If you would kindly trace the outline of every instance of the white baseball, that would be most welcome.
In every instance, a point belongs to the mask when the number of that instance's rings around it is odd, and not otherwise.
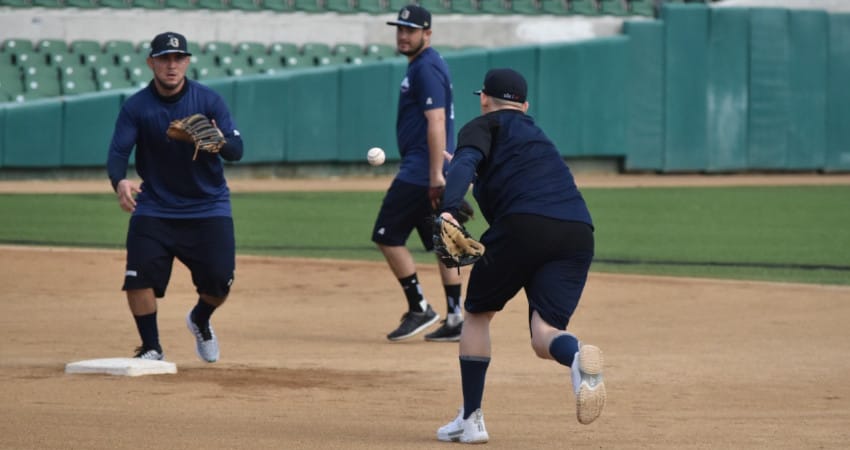
[[[385,162],[386,158],[385,152],[381,148],[377,147],[372,147],[367,153],[367,159],[370,165],[377,166],[381,165]]]

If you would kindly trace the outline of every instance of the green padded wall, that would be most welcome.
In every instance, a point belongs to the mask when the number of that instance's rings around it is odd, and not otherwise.
[[[539,95],[536,122],[557,147],[562,155],[580,155],[580,131],[579,127],[581,116],[579,108],[579,94],[581,79],[580,44],[571,44],[550,44],[542,45],[539,50],[539,65],[537,78]]]
[[[105,165],[115,123],[121,108],[123,94],[112,91],[107,91],[102,93],[96,93],[65,97],[62,103],[62,134],[64,138],[61,158],[62,166],[71,167],[88,167]]]
[[[3,132],[3,167],[34,168],[53,168],[60,167],[62,163],[62,101],[55,99],[45,99],[29,101],[25,103],[10,104],[7,108],[7,112]]]
[[[589,40],[579,44],[580,64],[577,68],[580,75],[578,90],[579,128],[580,136],[578,152],[584,156],[621,156],[626,154],[627,150],[626,142],[628,85],[627,78],[629,40],[625,35]]]
[[[288,86],[291,78],[287,73],[282,75],[237,78],[234,85],[234,101],[228,104],[243,140],[244,148],[243,163],[279,162],[284,159],[286,140],[286,125],[289,121],[290,108],[287,106],[290,102]]]
[[[0,170],[4,166],[4,162],[5,134],[6,134],[5,127],[6,113],[7,107],[10,103],[0,103]]]
[[[287,139],[284,157],[286,162],[329,162],[337,160],[339,143],[338,136],[338,119],[337,115],[339,95],[339,67],[326,67],[299,71],[291,75],[285,106],[288,110]]]
[[[665,23],[665,147],[664,170],[669,172],[682,171],[702,171],[708,166],[707,137],[707,104],[706,97],[708,62],[708,36],[709,10],[703,5],[681,4],[667,4],[662,9],[662,17]]]
[[[747,168],[748,89],[749,57],[747,44],[749,33],[749,10],[742,8],[715,8],[711,10],[708,43],[708,56],[706,102],[707,100],[707,142],[708,162],[707,171],[716,172],[739,170]]]
[[[481,88],[488,66],[488,51],[480,49],[470,49],[447,53],[444,57],[449,66],[452,79],[454,112],[455,112],[455,136],[462,126],[472,119],[480,115],[480,104],[472,94],[472,92]]]
[[[220,78],[218,79],[204,80],[200,82],[209,87],[220,95],[231,110],[231,114],[236,115],[234,109],[235,95],[235,78]]]
[[[393,95],[397,88],[392,67],[386,64],[365,64],[361,65],[343,66],[340,70],[340,94],[338,114],[339,132],[339,160],[344,161],[353,161],[362,162],[369,148],[377,146],[386,150],[388,159],[398,160],[398,153],[396,147],[395,121],[397,105]]]
[[[788,143],[787,132],[790,126],[790,44],[788,24],[788,13],[787,9],[759,8],[750,10],[750,59],[748,160],[750,169],[781,169],[787,166]]]
[[[391,124],[393,140],[391,146],[385,148],[385,150],[388,160],[396,160],[400,159],[396,136],[396,123],[398,108],[398,102],[400,95],[400,86],[405,76],[408,63],[406,59],[394,58],[389,63],[391,70],[391,83],[389,87],[391,99],[392,109],[386,113],[387,119]]]
[[[662,21],[625,21],[623,31],[630,38],[629,47],[628,66],[624,71],[627,75],[627,82],[629,93],[628,101],[627,140],[628,147],[624,167],[628,170],[658,170],[663,166],[664,148],[664,52],[664,26]]]
[[[498,68],[511,68],[519,72],[526,78],[528,85],[528,89],[527,100],[529,104],[528,114],[536,118],[538,91],[537,73],[539,61],[539,57],[537,46],[516,46],[518,47],[498,48],[489,49],[487,69]],[[458,93],[456,99],[456,103],[460,101],[471,101],[476,104],[479,99],[470,93],[470,98],[466,98],[467,93]],[[484,74],[480,75],[479,85],[483,85]]]
[[[813,170],[823,167],[826,153],[826,106],[829,33],[828,13],[821,11],[789,10],[790,27],[790,102],[791,106],[788,133],[788,151],[786,168],[793,170]]]
[[[845,171],[850,170],[850,89],[847,84],[850,79],[850,13],[831,14],[829,24],[830,36],[827,109],[827,151],[824,169],[828,171]]]

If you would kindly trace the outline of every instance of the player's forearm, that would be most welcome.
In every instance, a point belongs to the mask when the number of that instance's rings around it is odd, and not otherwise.
[[[441,212],[448,212],[456,217],[457,211],[474,177],[476,167],[483,158],[482,153],[473,147],[467,147],[462,149],[458,149],[450,165],[446,178],[446,190],[443,196]]]
[[[430,179],[432,185],[442,184],[444,171],[445,157],[443,152],[446,150],[446,142],[445,120],[438,118],[428,120],[428,139],[430,170],[429,168]],[[441,183],[436,183],[438,181]]]

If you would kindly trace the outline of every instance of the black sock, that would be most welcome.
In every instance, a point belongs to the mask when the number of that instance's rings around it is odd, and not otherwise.
[[[134,315],[134,319],[140,336],[142,340],[142,345],[145,350],[155,349],[162,354],[162,349],[160,345],[158,336],[157,311],[150,314],[139,316]]]
[[[407,277],[400,278],[399,281],[404,291],[408,305],[409,311],[424,312],[424,311],[421,305],[424,298],[422,292],[416,273],[415,273]]]
[[[468,356],[459,356],[460,361],[461,377],[464,408],[464,415],[463,419],[467,419],[473,412],[481,407],[486,373],[490,361],[490,357]]]
[[[444,289],[446,297],[447,307],[447,314],[457,314],[461,313],[460,301],[461,291],[461,284],[455,285],[444,285]]]
[[[565,333],[558,336],[551,341],[549,349],[549,353],[556,361],[565,366],[571,367],[574,362],[575,353],[579,351],[579,343],[577,338],[571,334]]]
[[[208,328],[210,318],[216,307],[206,302],[199,298],[197,303],[191,313],[193,322],[202,330]]]

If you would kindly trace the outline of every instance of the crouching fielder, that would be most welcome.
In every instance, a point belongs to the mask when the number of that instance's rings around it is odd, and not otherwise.
[[[489,327],[491,319],[523,288],[527,294],[532,348],[540,358],[551,359],[571,369],[572,386],[576,396],[577,418],[580,423],[589,424],[600,415],[607,398],[602,376],[603,355],[597,347],[580,343],[577,337],[565,331],[582,293],[594,253],[593,225],[587,206],[558,150],[527,114],[527,84],[522,75],[512,69],[493,69],[486,74],[483,89],[479,91],[481,115],[464,126],[459,133],[457,149],[449,168],[441,215],[451,222],[470,183],[474,183],[473,194],[489,226],[480,239],[487,250],[472,268],[465,302],[466,318],[459,345],[459,354],[463,402],[457,417],[437,431],[438,440],[480,444],[489,440],[481,408],[486,375],[491,353]]]

